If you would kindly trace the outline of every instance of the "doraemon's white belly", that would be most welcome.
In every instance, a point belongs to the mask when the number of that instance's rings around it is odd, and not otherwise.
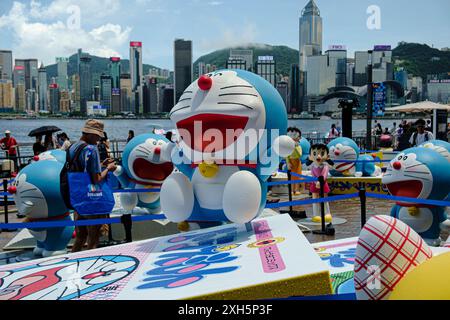
[[[215,210],[223,207],[222,203],[224,190],[226,184],[229,178],[235,173],[239,171],[239,168],[236,166],[219,166],[219,170],[216,176],[212,178],[206,178],[201,175],[198,168],[195,171],[191,180],[196,198],[202,208]]]
[[[425,232],[432,226],[433,220],[433,215],[432,211],[428,208],[419,208],[419,212],[416,216],[411,216],[408,211],[408,207],[402,207],[399,211],[399,219],[408,225],[414,230],[419,233]]]

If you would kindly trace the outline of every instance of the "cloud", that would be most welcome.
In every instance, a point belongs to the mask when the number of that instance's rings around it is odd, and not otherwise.
[[[92,54],[106,57],[111,56],[120,56],[119,50],[128,40],[131,32],[131,28],[109,23],[101,25],[90,30],[86,30],[70,23],[70,16],[66,14],[64,15],[59,14],[59,20],[55,20],[50,22],[38,20],[32,17],[39,10],[46,12],[47,18],[59,11],[55,5],[52,10],[43,8],[38,8],[36,2],[29,7],[19,2],[14,2],[10,12],[0,17],[0,26],[1,32],[11,31],[14,41],[12,49],[15,57],[20,58],[38,58],[45,64],[54,63],[54,58],[58,56],[67,56],[72,54],[79,48],[83,48],[83,50]],[[60,3],[64,0],[55,0],[54,2]],[[116,1],[104,1],[114,3]],[[52,7],[51,3],[48,8]]]
[[[68,14],[74,6],[78,7],[82,15],[90,16],[94,15],[97,17],[106,17],[120,10],[120,0],[53,0],[49,5],[45,6],[38,0],[31,0],[30,7],[30,15],[32,18],[47,19],[53,19],[59,17],[59,16]]]
[[[212,1],[208,2],[209,5],[214,6],[218,6],[223,4],[223,2],[221,1]]]
[[[226,27],[228,28],[222,28],[221,35],[213,40],[209,39],[201,39],[199,45],[199,49],[204,52],[215,50],[219,48],[235,47],[250,44],[255,42],[257,34],[257,30],[256,26],[252,23],[248,23],[243,27],[236,27],[237,29]]]

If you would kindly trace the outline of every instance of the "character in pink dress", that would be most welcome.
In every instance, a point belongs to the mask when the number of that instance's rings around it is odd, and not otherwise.
[[[311,172],[312,176],[317,177],[323,176],[325,181],[324,186],[324,196],[327,197],[330,190],[327,180],[328,175],[330,166],[333,166],[333,161],[329,157],[329,150],[327,146],[323,144],[316,144],[311,146],[308,163],[306,164],[311,166]],[[314,199],[320,198],[320,185],[319,181],[310,183],[310,190]],[[313,217],[311,221],[321,223],[320,205],[319,203],[313,203]],[[330,212],[329,203],[325,202],[325,222],[332,222],[332,217]]]

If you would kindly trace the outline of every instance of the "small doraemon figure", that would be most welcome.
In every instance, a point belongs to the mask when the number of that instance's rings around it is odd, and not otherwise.
[[[385,174],[382,179],[383,184],[385,184],[392,195],[419,199],[444,200],[450,192],[450,166],[448,162],[441,154],[429,148],[418,147],[405,150],[393,159],[390,163]],[[392,208],[391,215],[401,220],[407,224],[419,234],[429,245],[437,246],[441,243],[440,234],[440,230],[447,217],[444,207],[404,202],[399,202]]]
[[[114,174],[117,177],[123,188],[128,189],[159,189],[164,181],[173,171],[173,166],[171,162],[166,161],[161,158],[161,149],[170,142],[167,138],[161,135],[153,134],[143,134],[135,137],[127,143],[123,153],[122,161],[122,165],[117,168]],[[148,193],[121,193],[121,203],[125,210],[132,210],[136,207],[143,209],[147,213],[160,213],[160,197],[159,192],[150,192]]]
[[[330,159],[335,162],[334,166],[330,172],[331,176],[340,177],[344,176],[349,177],[359,176],[370,177],[381,175],[381,168],[375,165],[374,158],[370,155],[360,155],[360,150],[357,144],[352,139],[344,137],[333,139],[328,145],[327,145],[330,151]]]
[[[161,191],[161,202],[162,210],[169,220],[174,222],[191,221],[229,221],[237,223],[247,223],[259,215],[265,207],[267,190],[267,180],[279,167],[280,157],[286,157],[291,154],[295,146],[294,141],[286,135],[287,129],[287,119],[286,108],[280,95],[272,85],[260,76],[244,70],[222,70],[202,76],[188,87],[170,113],[170,118],[176,125],[178,133],[181,138],[178,145],[169,144],[164,153],[166,158],[171,159],[180,172],[175,172],[164,181]]]
[[[44,160],[39,160],[30,164],[20,171],[9,191],[14,195],[14,199],[19,213],[27,216],[24,222],[65,221],[71,221],[72,219],[61,195],[59,177],[64,164],[58,161]],[[41,255],[45,257],[66,253],[66,247],[73,235],[74,227],[60,227],[44,229],[35,229],[29,230],[37,241],[37,245],[34,251],[34,255]]]

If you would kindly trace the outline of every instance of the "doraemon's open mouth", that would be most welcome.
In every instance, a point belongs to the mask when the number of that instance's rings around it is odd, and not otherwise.
[[[417,180],[407,180],[405,181],[395,182],[387,184],[386,186],[391,194],[395,196],[403,197],[418,198],[421,193],[423,188],[423,184],[421,181]]]
[[[177,127],[180,135],[184,142],[191,147],[191,149],[202,152],[211,144],[212,144],[208,151],[220,151],[227,148],[227,147],[235,142],[243,132],[248,122],[249,117],[223,114],[198,114],[177,122]],[[221,137],[216,137],[220,131]],[[209,129],[214,129],[214,131]]]
[[[173,169],[173,164],[169,162],[158,164],[153,163],[146,160],[142,158],[137,158],[133,163],[133,170],[136,176],[144,180],[151,180],[157,182],[162,182],[172,173]]]

